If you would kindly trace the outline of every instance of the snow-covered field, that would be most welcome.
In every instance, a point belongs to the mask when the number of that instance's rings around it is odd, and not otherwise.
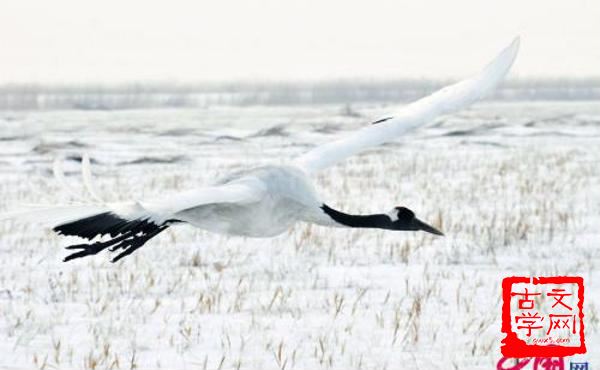
[[[585,307],[588,354],[580,358],[600,367],[600,103],[542,102],[536,103],[485,103],[407,135],[405,140],[380,147],[319,174],[316,182],[327,203],[347,211],[378,212],[403,204],[447,233],[444,239],[420,233],[333,229],[301,225],[272,240],[218,236],[184,226],[173,227],[121,262],[112,265],[107,254],[63,264],[64,247],[75,241],[33,226],[0,222],[0,369],[403,369],[494,369],[500,357],[501,279],[511,275],[581,275],[586,283]],[[0,112],[0,212],[20,203],[56,203],[83,196],[78,160],[82,151],[90,154],[98,187],[104,199],[142,198],[210,183],[229,171],[271,162],[282,162],[314,145],[350,132],[389,112],[390,107],[356,105],[350,109],[338,106],[217,108],[188,110],[76,111],[54,112]],[[52,176],[52,161],[62,156],[71,189],[60,187]]]

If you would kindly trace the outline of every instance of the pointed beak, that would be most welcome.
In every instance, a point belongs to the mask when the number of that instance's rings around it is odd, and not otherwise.
[[[413,226],[414,226],[416,230],[420,230],[437,235],[444,236],[442,232],[435,228],[416,218],[414,218],[413,222]]]

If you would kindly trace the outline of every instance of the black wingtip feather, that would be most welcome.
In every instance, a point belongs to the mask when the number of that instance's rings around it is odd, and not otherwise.
[[[65,247],[70,250],[78,250],[65,258],[64,262],[79,258],[96,254],[106,249],[112,251],[123,250],[111,262],[116,262],[132,253],[141,247],[149,240],[154,237],[167,228],[170,224],[182,222],[174,219],[167,220],[161,224],[157,224],[147,219],[143,219],[127,220],[110,212],[106,212],[57,226],[53,230],[59,234],[82,237],[90,241],[99,235],[101,236],[109,235],[110,239],[103,241],[98,241],[88,244],[81,244]]]
[[[111,262],[115,262],[129,255],[141,247],[149,240],[157,235],[169,226],[169,222],[161,225],[158,225],[151,221],[140,219],[128,221],[109,213],[105,213],[55,227],[56,232],[66,235],[73,235],[78,236],[92,240],[98,235],[110,235],[110,239],[103,241],[98,241],[88,244],[79,244],[66,247],[66,249],[77,251],[64,258],[64,263],[79,258],[97,254],[106,249],[112,251],[123,250]]]
[[[118,216],[110,212],[105,212],[75,221],[67,223],[54,227],[53,230],[59,234],[71,236],[78,236],[90,240],[99,235],[104,235],[109,234],[112,236],[116,236],[120,230],[130,228],[132,223],[144,222],[139,220],[133,221],[129,221]]]

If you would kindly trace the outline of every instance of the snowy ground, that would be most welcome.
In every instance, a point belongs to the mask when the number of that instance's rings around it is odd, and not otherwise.
[[[171,229],[122,262],[112,265],[107,254],[70,263],[61,262],[70,240],[31,226],[0,223],[0,369],[133,369],[401,369],[494,369],[500,357],[501,278],[511,275],[582,275],[586,281],[587,355],[580,358],[600,367],[600,105],[596,103],[486,103],[410,134],[404,141],[380,147],[319,174],[317,181],[327,203],[352,212],[386,211],[398,204],[410,207],[421,218],[441,227],[447,236],[441,239],[420,233],[331,229],[301,225],[273,239],[228,238],[182,226]],[[335,138],[389,112],[390,107],[370,105],[346,109],[340,106],[219,108],[200,110],[165,110],[37,112],[0,112],[0,186],[0,211],[19,203],[55,203],[83,194],[77,160],[82,151],[90,152],[99,189],[106,199],[141,198],[208,183],[232,170],[287,159],[315,144]],[[66,158],[64,166],[74,190],[59,188],[51,174],[52,162],[58,155]]]

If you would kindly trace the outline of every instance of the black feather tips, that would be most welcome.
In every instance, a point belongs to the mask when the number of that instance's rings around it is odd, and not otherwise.
[[[108,249],[111,251],[121,250],[123,251],[111,260],[115,262],[132,253],[141,247],[149,240],[168,228],[170,223],[179,222],[176,220],[169,220],[163,224],[159,225],[147,219],[126,220],[110,212],[107,212],[88,217],[75,221],[56,226],[53,230],[59,234],[73,236],[78,236],[91,241],[94,237],[109,235],[111,239],[104,241],[99,241],[88,244],[80,244],[67,247],[70,250],[79,250],[71,254],[64,259],[65,262],[78,258],[96,254],[103,250]]]

